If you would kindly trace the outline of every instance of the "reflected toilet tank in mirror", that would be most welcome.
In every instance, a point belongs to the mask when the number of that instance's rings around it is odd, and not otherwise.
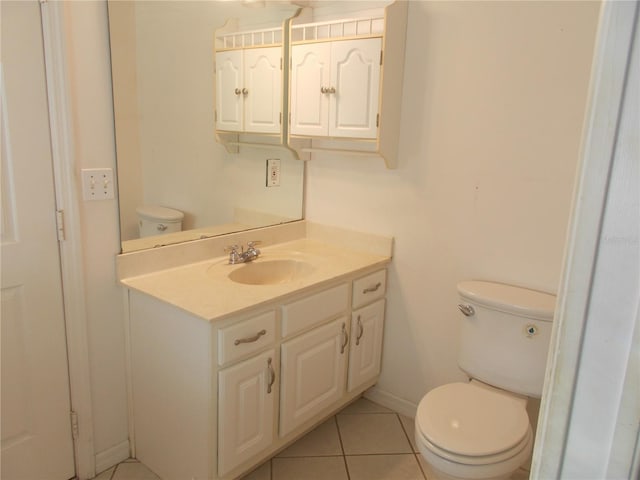
[[[241,25],[280,24],[296,12],[297,6],[284,3],[260,8],[246,8],[241,1],[220,2],[144,1],[108,1],[109,17],[121,236],[123,252],[131,251],[302,219],[304,162],[297,161],[286,148],[260,146],[242,147],[238,153],[230,153],[215,139],[215,32],[233,18]],[[164,235],[140,238],[136,209],[143,205],[155,205],[183,212],[182,231]],[[280,186],[266,187],[266,160],[280,158]],[[263,59],[259,65],[267,69]]]

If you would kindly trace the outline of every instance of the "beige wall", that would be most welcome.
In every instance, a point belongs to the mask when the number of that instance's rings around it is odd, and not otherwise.
[[[308,163],[307,218],[314,221],[395,236],[395,253],[389,284],[383,367],[379,390],[415,405],[425,392],[440,384],[465,378],[456,366],[458,325],[456,282],[466,279],[488,279],[553,292],[557,290],[580,140],[599,5],[594,2],[411,2],[409,10],[399,169],[387,171],[381,162],[347,158],[319,158]]]

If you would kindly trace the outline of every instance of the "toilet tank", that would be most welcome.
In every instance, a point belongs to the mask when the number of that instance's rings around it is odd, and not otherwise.
[[[533,397],[541,397],[556,297],[550,294],[510,285],[483,281],[463,281],[458,284],[457,288],[460,299],[460,308],[462,320],[458,364],[470,377],[509,391]]]
[[[159,206],[146,205],[138,207],[136,210],[138,218],[139,230],[139,234],[141,238],[145,237],[177,232],[182,230],[182,223],[184,215],[181,211],[170,208]]]

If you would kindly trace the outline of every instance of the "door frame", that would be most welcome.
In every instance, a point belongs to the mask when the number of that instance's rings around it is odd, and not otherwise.
[[[79,428],[74,432],[74,445],[76,476],[80,479],[94,478],[96,472],[93,426],[89,348],[87,332],[87,311],[85,291],[83,251],[79,191],[76,179],[75,137],[72,126],[71,95],[69,90],[67,46],[64,24],[64,2],[50,2],[40,0],[50,127],[56,209],[63,212],[64,238],[59,244],[68,358],[71,408],[77,415]]]
[[[640,468],[640,413],[632,405],[637,404],[638,342],[640,335],[640,296],[637,292],[620,301],[612,294],[618,286],[629,284],[638,272],[638,266],[629,265],[629,269],[598,269],[598,259],[611,250],[613,236],[632,242],[633,231],[628,226],[629,212],[619,208],[620,200],[631,199],[632,186],[615,190],[612,172],[631,172],[629,165],[638,161],[637,152],[624,146],[632,142],[630,131],[638,131],[631,117],[623,117],[623,110],[634,102],[631,85],[637,84],[638,71],[631,68],[634,53],[637,68],[640,1],[630,2],[606,1],[602,3],[594,53],[590,87],[563,269],[559,290],[530,479],[579,478],[588,472],[595,478],[620,478],[618,474],[625,469],[636,474]],[[601,371],[609,371],[617,388],[606,387],[606,400],[597,406],[584,388],[602,389]],[[615,333],[611,332],[610,354],[602,355],[602,344],[607,341],[600,332],[612,328],[598,311],[603,309],[617,309]],[[606,214],[610,224],[619,227],[616,232],[607,231]],[[609,292],[601,287],[604,283],[613,286]]]

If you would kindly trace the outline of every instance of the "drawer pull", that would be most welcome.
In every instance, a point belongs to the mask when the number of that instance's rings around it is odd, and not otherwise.
[[[346,329],[346,326],[344,322],[342,325],[342,329],[341,333],[343,341],[341,345],[340,354],[344,354],[346,346],[348,345],[349,339]]]
[[[361,317],[362,316],[358,315],[357,320],[358,330],[358,334],[356,338],[356,346],[358,346],[361,338],[362,338],[364,331],[363,325],[361,321]]]
[[[270,378],[267,389],[267,393],[270,394],[272,390],[272,387],[275,382],[276,378],[276,374],[272,364],[272,358],[268,358],[267,366],[268,368]]]
[[[374,286],[365,288],[362,293],[364,294],[377,291],[381,286],[382,284],[383,283],[379,282]]]
[[[260,331],[255,335],[247,338],[237,339],[234,341],[234,345],[238,345],[244,343],[251,343],[255,342],[260,339],[259,338],[267,333],[265,329],[264,329]]]

